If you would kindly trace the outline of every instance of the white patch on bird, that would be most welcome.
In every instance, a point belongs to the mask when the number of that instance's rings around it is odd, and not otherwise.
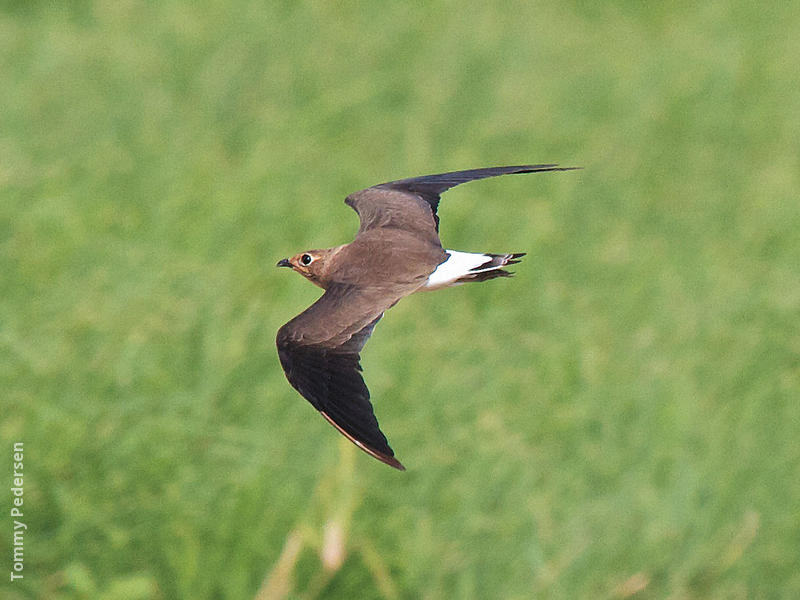
[[[454,285],[459,278],[474,272],[472,270],[484,264],[492,258],[484,254],[462,252],[451,250],[445,250],[449,256],[447,260],[439,265],[436,269],[429,277],[422,290],[433,290]]]

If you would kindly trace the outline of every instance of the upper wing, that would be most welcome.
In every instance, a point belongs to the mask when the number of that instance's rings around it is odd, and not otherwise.
[[[508,174],[569,170],[575,167],[559,167],[553,164],[494,167],[451,172],[399,180],[381,184],[353,193],[346,198],[346,202],[358,213],[361,223],[359,232],[378,227],[392,227],[410,230],[423,234],[427,238],[434,237],[438,244],[438,216],[436,215],[441,193],[459,184],[474,180]]]
[[[404,470],[380,429],[371,404],[369,391],[361,375],[360,352],[384,312],[405,294],[404,290],[389,295],[386,291],[366,290],[346,285],[333,285],[315,304],[280,328],[277,337],[277,344],[280,361],[288,380],[331,424],[363,450],[390,466]]]

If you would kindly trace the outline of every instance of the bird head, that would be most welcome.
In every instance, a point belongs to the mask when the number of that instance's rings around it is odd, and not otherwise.
[[[276,266],[281,267],[288,267],[302,275],[319,287],[326,288],[327,280],[325,276],[327,272],[327,259],[335,249],[326,249],[322,250],[309,250],[295,255],[289,258],[280,259]]]

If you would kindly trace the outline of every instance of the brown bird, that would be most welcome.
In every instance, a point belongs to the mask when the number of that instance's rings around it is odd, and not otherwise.
[[[443,249],[439,239],[437,209],[441,193],[464,182],[507,174],[570,170],[574,168],[548,164],[485,168],[425,176],[383,183],[351,194],[344,200],[359,215],[360,227],[353,242],[332,248],[306,251],[278,262],[276,266],[289,267],[325,290],[320,299],[279,329],[276,340],[280,361],[288,380],[333,426],[365,452],[392,467],[404,470],[380,429],[371,405],[369,392],[361,374],[360,352],[384,313],[402,298],[415,292],[510,276],[503,267],[517,263],[524,253],[492,254],[461,252]]]

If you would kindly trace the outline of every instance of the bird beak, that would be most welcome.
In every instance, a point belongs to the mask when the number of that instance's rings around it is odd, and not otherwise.
[[[292,267],[292,266],[288,259],[284,258],[277,262],[277,267]]]

